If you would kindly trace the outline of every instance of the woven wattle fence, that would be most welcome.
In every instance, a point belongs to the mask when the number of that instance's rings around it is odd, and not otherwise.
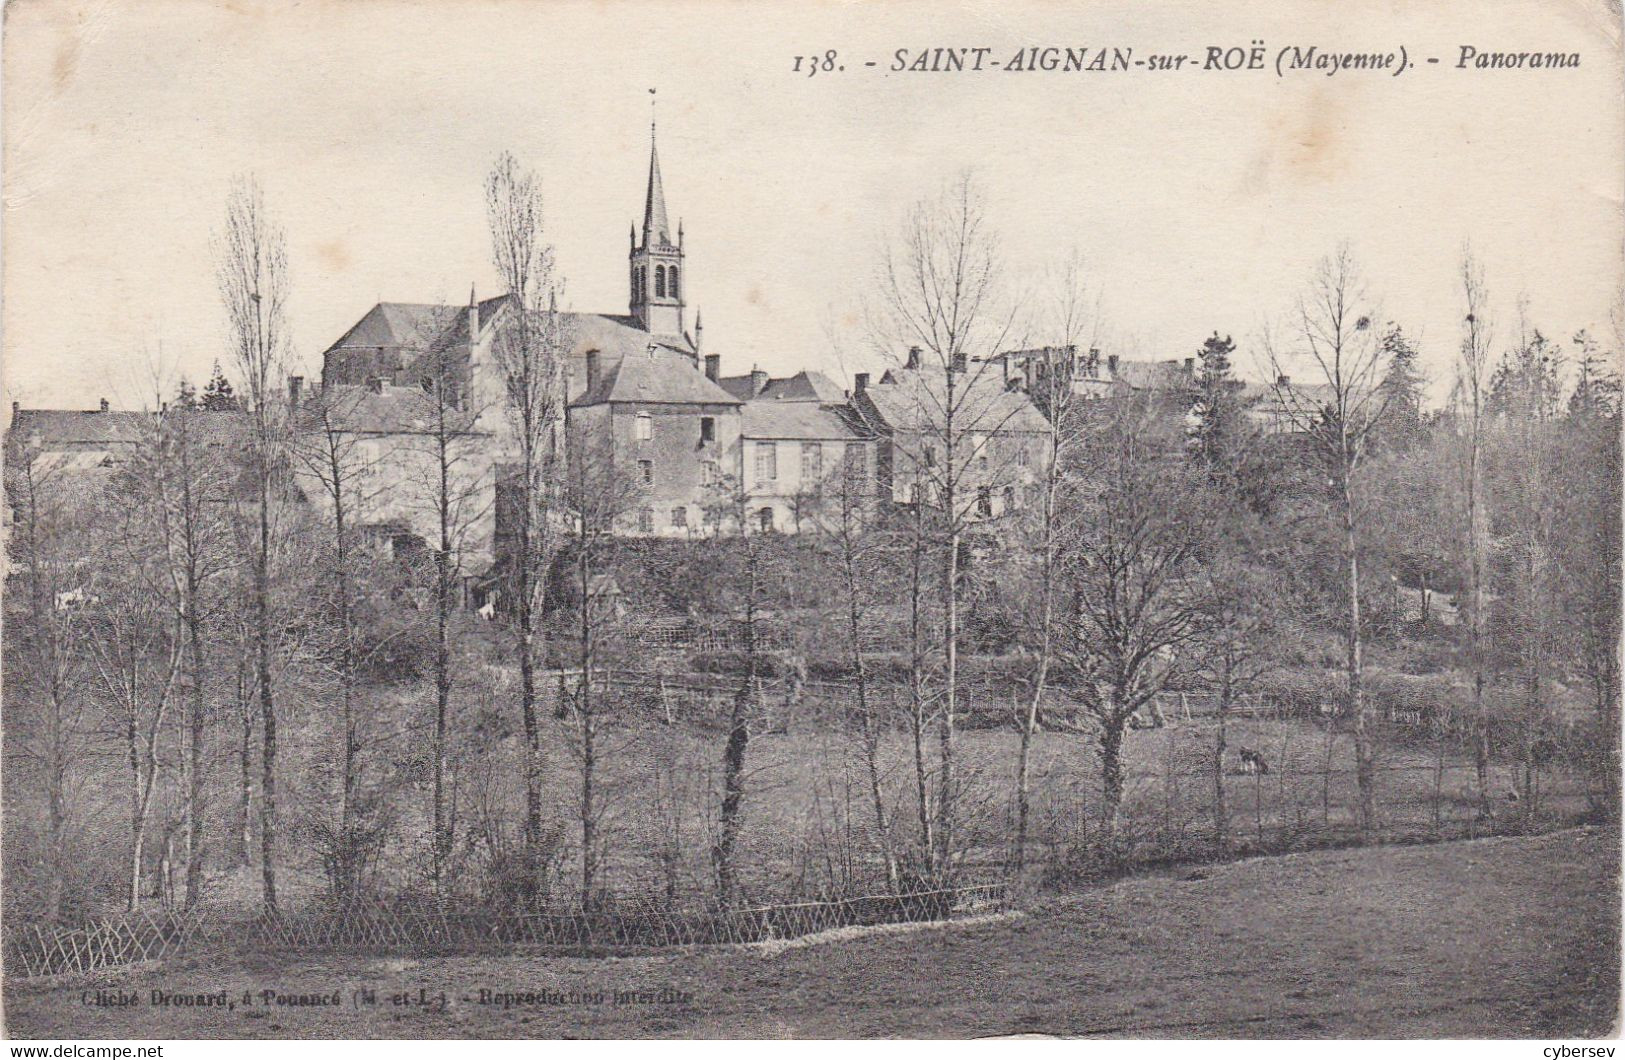
[[[6,931],[4,951],[4,973],[10,978],[85,972],[168,956],[211,939],[219,927],[208,913],[135,912],[111,917],[76,928],[32,924]]]
[[[498,951],[512,947],[581,954],[632,952],[678,946],[752,943],[793,939],[843,927],[937,922],[1005,910],[1009,899],[1004,884],[982,884],[898,894],[835,898],[729,910],[678,911],[658,909],[570,910],[506,913],[367,903],[237,919],[201,914],[130,914],[74,929],[33,925],[6,933],[4,974],[13,978],[83,973],[215,947],[273,951]]]

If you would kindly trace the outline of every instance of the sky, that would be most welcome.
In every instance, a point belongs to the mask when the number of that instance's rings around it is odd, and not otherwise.
[[[226,344],[210,249],[233,175],[255,173],[288,237],[294,359],[303,375],[319,376],[321,353],[377,301],[454,302],[497,294],[480,182],[498,152],[510,150],[540,173],[569,309],[625,313],[627,228],[642,217],[652,88],[657,88],[660,154],[669,210],[686,228],[688,306],[704,311],[706,351],[722,354],[724,372],[861,371],[882,363],[860,324],[880,256],[912,204],[968,169],[982,187],[1011,292],[1034,291],[1048,268],[1078,252],[1098,295],[1102,348],[1136,358],[1187,357],[1215,330],[1236,336],[1241,370],[1256,375],[1257,335],[1284,317],[1317,260],[1347,239],[1382,309],[1421,341],[1423,366],[1443,385],[1459,337],[1461,248],[1470,241],[1486,272],[1499,335],[1513,335],[1519,315],[1563,340],[1582,327],[1611,338],[1624,275],[1625,111],[1618,12],[1605,0],[1407,4],[1397,0],[1240,2],[775,3],[482,0],[356,0],[269,4],[245,0],[12,0],[4,24],[3,384],[10,398],[38,408],[150,404],[153,373],[202,381]],[[890,72],[897,48],[986,47],[1001,61],[1030,46],[1133,48],[1135,58],[1253,44],[1347,51],[1407,50],[1416,66],[1402,73],[1145,72]],[[1456,70],[1460,46],[1580,53],[1575,70]],[[845,71],[794,74],[794,57],[832,50]]]

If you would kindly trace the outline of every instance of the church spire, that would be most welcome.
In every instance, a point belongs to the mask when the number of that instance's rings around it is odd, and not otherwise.
[[[651,120],[651,150],[643,232],[644,247],[672,245],[669,233],[669,225],[664,196],[655,137],[655,124]]]
[[[656,127],[651,115],[649,166],[641,246],[635,236],[629,254],[629,310],[640,327],[654,335],[668,338],[686,348],[684,316],[686,281],[681,226],[677,229],[678,237],[674,244],[666,205],[655,136]]]

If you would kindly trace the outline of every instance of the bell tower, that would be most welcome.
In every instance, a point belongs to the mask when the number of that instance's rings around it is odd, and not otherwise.
[[[629,311],[642,328],[654,335],[681,339],[684,335],[684,293],[687,282],[683,248],[683,232],[679,223],[675,243],[671,238],[655,139],[655,126],[651,121],[651,151],[641,243],[635,226],[631,234],[629,289]]]

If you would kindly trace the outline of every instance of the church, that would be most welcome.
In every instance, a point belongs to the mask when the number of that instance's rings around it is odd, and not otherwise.
[[[720,356],[703,352],[703,328],[697,312],[690,331],[687,312],[690,290],[681,224],[671,225],[653,125],[642,223],[629,233],[626,313],[559,313],[568,352],[560,369],[570,453],[592,452],[629,482],[630,494],[612,516],[616,533],[628,536],[684,537],[735,530],[792,532],[805,527],[809,499],[833,470],[868,469],[870,433],[845,408],[848,394],[821,373],[805,372],[779,381],[754,368],[748,376],[722,377]],[[467,306],[408,303],[378,303],[324,352],[319,393],[355,412],[354,425],[366,432],[378,499],[364,518],[396,537],[431,539],[427,505],[410,501],[411,482],[424,478],[418,456],[424,396],[450,375],[471,453],[460,462],[470,490],[485,490],[492,515],[467,535],[464,569],[488,567],[499,556],[510,495],[504,485],[514,452],[493,345],[511,308],[508,296],[479,300],[472,295]]]
[[[627,253],[627,301],[625,313],[560,312],[556,396],[563,413],[552,437],[557,451],[612,471],[617,497],[607,518],[617,536],[680,539],[724,533],[795,533],[832,528],[859,503],[864,509],[926,502],[933,492],[919,485],[942,475],[931,440],[939,379],[917,370],[917,354],[872,386],[862,373],[851,390],[815,370],[776,379],[757,367],[725,377],[719,354],[705,350],[698,311],[689,327],[688,306],[695,285],[686,265],[682,224],[671,225],[653,125],[641,224],[632,226]],[[381,550],[399,555],[447,548],[472,588],[500,568],[515,501],[516,442],[497,350],[514,307],[506,294],[480,300],[472,290],[467,304],[377,303],[323,352],[319,382],[290,377],[288,398],[302,437],[324,436],[353,460],[349,519]],[[1007,366],[1002,381],[987,372],[964,375],[990,429],[968,426],[972,519],[998,519],[1028,506],[1037,472],[1047,461],[1040,415]],[[95,411],[14,409],[8,445],[28,444],[66,466],[103,472],[140,445],[150,413],[110,411],[106,401]],[[294,460],[291,475],[307,500],[323,495],[322,477]],[[224,447],[241,412],[213,416]],[[456,506],[449,542],[438,511],[449,503]]]

